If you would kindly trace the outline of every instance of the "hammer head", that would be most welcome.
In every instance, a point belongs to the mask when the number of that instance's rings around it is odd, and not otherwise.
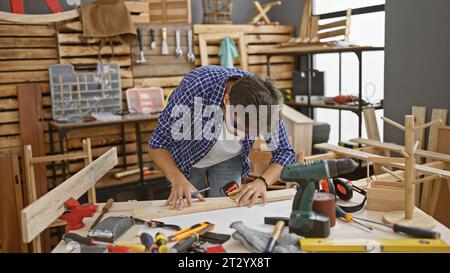
[[[138,64],[144,64],[149,62],[147,61],[149,60],[145,59],[144,53],[142,50],[140,53],[140,59],[136,61]]]

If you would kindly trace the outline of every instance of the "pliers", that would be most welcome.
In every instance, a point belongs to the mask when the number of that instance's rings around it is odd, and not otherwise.
[[[164,222],[153,220],[144,220],[130,216],[137,224],[144,224],[152,228],[156,228],[158,227],[172,229],[177,231],[181,230],[181,227],[177,225],[169,224],[165,224]]]

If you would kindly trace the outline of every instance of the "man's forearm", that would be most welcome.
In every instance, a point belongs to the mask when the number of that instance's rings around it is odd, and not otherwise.
[[[171,182],[173,182],[176,178],[183,174],[179,171],[176,165],[171,156],[170,152],[165,149],[155,149],[149,148],[149,154],[150,156],[153,161],[162,172],[167,179]]]
[[[277,163],[271,163],[264,172],[261,176],[264,178],[269,186],[271,185],[280,179],[280,175],[283,168],[283,166]]]

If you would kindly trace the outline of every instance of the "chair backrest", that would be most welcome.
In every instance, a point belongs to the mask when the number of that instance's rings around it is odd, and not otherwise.
[[[26,180],[27,202],[29,205],[37,200],[36,182],[35,179],[34,164],[38,164],[62,161],[67,161],[71,160],[84,159],[85,166],[89,165],[92,161],[92,155],[91,142],[89,138],[82,141],[83,145],[83,151],[81,152],[72,153],[55,155],[38,157],[33,157],[32,149],[31,145],[25,145],[23,157],[24,157],[24,168]],[[32,245],[33,252],[42,252],[41,240],[40,236],[38,236],[33,240]],[[96,203],[96,197],[95,186],[88,190],[88,199],[90,203]]]
[[[351,19],[351,9],[347,9],[346,17],[344,19],[340,19],[335,21],[322,24],[320,23],[324,20],[319,20],[318,16],[311,16],[311,31],[312,35],[317,35],[317,37],[320,42],[329,41],[340,41],[349,42],[350,29]]]
[[[242,70],[248,70],[248,63],[247,46],[245,36],[243,32],[223,32],[219,33],[212,33],[200,34],[198,35],[199,41],[199,45],[201,61],[202,66],[210,64],[208,57],[208,42],[219,42],[228,37],[232,38],[233,40],[237,40],[240,60],[240,66]]]

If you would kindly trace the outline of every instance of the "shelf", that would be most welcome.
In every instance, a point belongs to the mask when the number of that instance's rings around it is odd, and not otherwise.
[[[358,112],[360,107],[356,106],[344,105],[336,104],[332,105],[323,103],[312,102],[309,106],[307,102],[286,102],[285,101],[286,105],[296,108],[294,107],[304,107],[319,108],[332,109],[350,111],[354,112]],[[383,106],[380,104],[373,104],[375,105],[364,106],[362,107],[363,111],[365,109],[375,109],[375,110],[379,109],[383,109]]]
[[[303,46],[281,47],[270,49],[264,52],[266,54],[271,56],[276,55],[295,55],[316,54],[339,53],[353,52],[376,51],[383,51],[384,47],[360,46],[341,47],[321,46],[313,45],[309,46],[305,45]]]

